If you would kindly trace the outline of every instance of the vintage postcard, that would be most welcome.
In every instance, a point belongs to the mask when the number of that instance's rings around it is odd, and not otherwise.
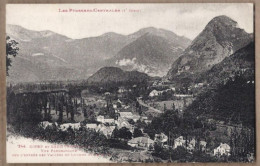
[[[172,3],[168,4],[6,4],[6,19],[7,125],[6,154],[8,163],[139,163],[155,162],[159,163],[174,162],[255,162],[256,147],[255,134],[255,54],[254,27],[254,5],[250,3]]]

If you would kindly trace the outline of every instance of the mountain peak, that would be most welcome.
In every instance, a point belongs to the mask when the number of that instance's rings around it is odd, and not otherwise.
[[[220,16],[215,17],[207,24],[210,25],[215,25],[213,26],[219,25],[223,25],[237,27],[237,22],[232,19],[229,17],[224,15],[220,15]]]
[[[23,27],[18,25],[10,24],[6,24],[7,29],[11,28],[14,29],[23,29]]]
[[[9,24],[7,24],[6,27],[6,33],[17,40],[24,41],[28,41],[26,42],[33,40],[31,39],[44,38],[49,38],[47,37],[55,38],[66,39],[64,40],[69,39],[69,38],[65,36],[54,32],[49,30],[40,30],[42,31],[30,30],[25,28],[19,25]]]
[[[222,15],[214,18],[209,22],[201,33],[193,40],[191,44],[183,53],[173,64],[171,69],[167,75],[170,80],[176,80],[178,81],[182,79],[187,77],[192,78],[196,78],[200,73],[208,70],[214,65],[222,61],[224,58],[229,56],[239,49],[245,46],[253,40],[252,35],[249,34],[242,29],[237,26],[237,22],[226,16]]]
[[[104,34],[100,36],[106,37],[110,37],[119,36],[123,36],[123,35],[113,32],[106,32],[108,33],[104,33]]]
[[[157,31],[160,30],[154,27],[145,27],[147,28],[140,29],[140,31],[151,32]]]
[[[160,28],[151,27],[148,27],[141,29],[135,33],[150,34],[157,35],[161,36],[162,35],[167,35],[171,34],[172,35],[177,36],[174,32]]]

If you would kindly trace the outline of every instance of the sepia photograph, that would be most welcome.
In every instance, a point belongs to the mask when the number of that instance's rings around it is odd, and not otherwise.
[[[99,4],[6,4],[6,11],[6,153],[7,163],[139,163],[234,162],[251,163],[256,161],[255,63],[254,3],[161,3],[135,4],[101,3]]]

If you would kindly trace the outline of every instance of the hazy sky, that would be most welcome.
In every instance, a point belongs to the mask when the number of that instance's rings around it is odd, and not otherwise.
[[[185,36],[193,40],[203,29],[212,18],[219,15],[226,15],[238,22],[239,27],[244,28],[248,33],[253,33],[253,4],[232,3],[224,4],[212,4],[198,3],[196,4],[44,4],[8,4],[6,7],[7,13],[6,20],[7,24],[13,24],[20,25],[31,30],[50,30],[67,36],[74,39],[100,35],[107,32],[114,32],[122,34],[130,34],[142,28],[152,26],[158,28],[163,28],[175,32],[176,34]],[[59,12],[59,8],[61,10],[77,9],[75,10],[82,9],[90,10],[97,9],[117,9],[122,12]],[[129,9],[137,10],[139,12],[130,12]]]

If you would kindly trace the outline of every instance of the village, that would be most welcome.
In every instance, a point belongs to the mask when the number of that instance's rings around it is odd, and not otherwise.
[[[121,86],[112,91],[106,91],[105,87],[92,88],[81,89],[77,95],[71,95],[70,91],[65,88],[59,89],[32,90],[28,91],[17,89],[13,93],[18,111],[28,107],[24,105],[24,99],[29,103],[39,103],[29,108],[33,111],[38,110],[42,117],[41,121],[36,125],[44,131],[53,130],[64,132],[79,132],[83,130],[87,130],[104,135],[106,140],[114,141],[118,140],[115,145],[110,145],[110,151],[121,152],[111,159],[127,162],[129,159],[122,155],[127,153],[136,154],[143,153],[142,157],[138,157],[135,162],[144,162],[149,159],[155,154],[158,149],[174,151],[183,148],[187,154],[192,154],[198,151],[214,158],[229,157],[232,153],[231,141],[228,139],[234,132],[241,133],[243,126],[236,126],[212,119],[207,119],[203,122],[203,126],[209,125],[214,126],[212,131],[207,129],[202,135],[209,134],[206,136],[197,137],[192,135],[181,135],[182,132],[175,133],[172,131],[167,132],[150,129],[151,124],[157,118],[164,114],[169,112],[179,120],[185,119],[185,109],[191,104],[195,97],[192,91],[203,87],[204,85],[200,83],[190,87],[180,89],[161,81],[155,81],[145,88],[135,84],[129,87]],[[216,143],[212,143],[209,137],[215,134],[223,134],[224,136]],[[172,159],[167,156],[161,157],[163,162]],[[248,160],[253,160],[252,156],[248,156]],[[240,151],[245,150],[241,147]]]

